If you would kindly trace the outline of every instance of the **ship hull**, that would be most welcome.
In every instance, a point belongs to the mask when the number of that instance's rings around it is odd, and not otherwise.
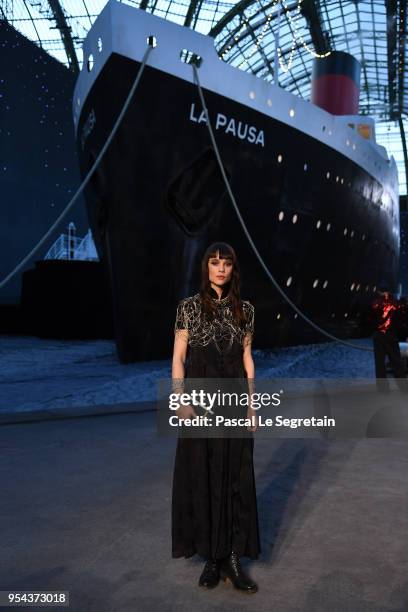
[[[171,353],[175,310],[178,300],[198,290],[202,254],[211,242],[220,240],[233,244],[241,266],[243,298],[251,300],[256,309],[255,348],[262,348],[325,340],[311,327],[300,319],[275,289],[253,253],[228,196],[217,165],[195,84],[147,65],[132,103],[86,192],[88,214],[99,254],[109,269],[112,289],[115,333],[119,357],[123,362],[168,357]],[[362,321],[380,278],[396,286],[398,266],[398,243],[394,222],[382,206],[383,185],[354,161],[306,133],[206,88],[203,82],[205,98],[223,163],[239,208],[249,232],[265,262],[287,296],[314,322],[339,337],[357,336],[366,333]],[[81,171],[84,177],[110,133],[141,64],[113,52],[96,79],[82,108],[76,129]]]

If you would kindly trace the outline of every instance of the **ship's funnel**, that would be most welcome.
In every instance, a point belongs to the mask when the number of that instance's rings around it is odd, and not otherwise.
[[[324,109],[334,115],[358,115],[359,107],[360,77],[361,65],[354,57],[347,53],[339,51],[333,51],[330,55],[324,58],[316,58],[314,61],[312,77],[312,89],[311,102]]]

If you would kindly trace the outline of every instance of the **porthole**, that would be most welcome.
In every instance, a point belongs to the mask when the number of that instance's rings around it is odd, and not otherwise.
[[[339,182],[339,176],[336,176],[336,182]]]
[[[294,214],[292,218],[292,223],[294,224],[296,223],[298,219],[298,215],[296,214]]]
[[[323,284],[323,288],[325,289],[328,285],[328,280],[325,280]]]
[[[348,232],[348,230],[349,229],[345,228],[343,234],[346,236]]]
[[[361,286],[360,284],[357,284],[356,289],[356,291],[359,291]]]
[[[329,130],[328,133],[330,135],[332,135],[332,130]]]
[[[365,290],[367,293],[369,289],[369,285],[366,285]]]
[[[272,101],[271,99],[267,99],[267,104],[270,108],[272,105]]]
[[[329,179],[330,177],[330,172],[327,172],[326,174],[326,178]]]
[[[321,224],[321,222],[319,219],[316,224],[316,228],[320,228]]]
[[[313,288],[316,288],[318,285],[318,281],[319,283],[318,279],[315,279],[313,283]]]
[[[356,150],[356,146],[353,142],[352,149],[355,150]]]
[[[298,313],[295,313],[294,316],[295,320],[298,316]]]
[[[327,127],[323,125],[322,127],[322,131],[325,132],[326,128]]]
[[[280,154],[279,154],[277,159],[278,163],[281,163],[283,159],[282,155]]]
[[[286,285],[289,287],[291,285],[292,281],[292,277],[288,277],[287,282],[286,280]]]
[[[282,318],[281,317],[281,315],[279,312],[276,317],[278,319]]]
[[[353,291],[355,287],[355,283],[352,283],[351,287],[350,285],[350,290]]]
[[[346,145],[349,146],[350,146],[350,142],[348,138],[346,141]]]
[[[344,178],[341,178],[341,184],[344,184]]]
[[[92,54],[90,54],[87,61],[87,68],[89,72],[92,70],[94,63],[94,59]]]
[[[377,287],[375,285],[373,288],[373,292],[376,292]]]
[[[290,109],[289,114],[291,118],[292,116],[292,119],[295,115],[295,111],[294,109]]]
[[[364,233],[362,236],[362,240],[364,241],[366,237]]]
[[[330,231],[331,227],[331,225],[329,222],[326,227],[326,231]]]
[[[350,237],[353,237],[354,235],[354,230],[352,230],[350,234]]]
[[[80,106],[81,102],[80,103],[80,99],[78,96],[77,101],[77,105]]]
[[[345,319],[346,318],[348,317],[348,313],[346,312],[344,315]]]
[[[255,93],[254,91],[250,91],[249,94],[250,99],[253,100],[254,100],[256,96],[255,97]]]
[[[332,313],[331,316],[333,319],[335,317],[335,313]]]
[[[103,46],[101,37],[99,37],[97,43],[99,53],[100,52],[102,51]]]
[[[280,211],[278,217],[279,221],[282,221],[284,217],[284,212],[282,211]]]
[[[307,172],[308,167],[307,163],[305,163],[303,168],[305,172],[306,170]]]

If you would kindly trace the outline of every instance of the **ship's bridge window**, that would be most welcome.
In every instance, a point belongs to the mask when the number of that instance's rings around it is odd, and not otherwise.
[[[360,135],[361,136],[366,139],[371,139],[372,137],[372,129],[370,125],[361,123],[357,125],[357,131]]]
[[[189,50],[185,49],[183,49],[180,53],[180,58],[182,62],[189,64],[193,64],[197,67],[200,67],[202,62],[202,57],[197,54]]]

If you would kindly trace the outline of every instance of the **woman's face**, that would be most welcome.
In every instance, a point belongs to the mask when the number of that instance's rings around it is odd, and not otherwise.
[[[233,267],[232,261],[229,259],[219,258],[219,252],[217,252],[215,257],[210,257],[208,263],[208,267],[209,279],[210,283],[220,286],[227,284],[231,278]]]

